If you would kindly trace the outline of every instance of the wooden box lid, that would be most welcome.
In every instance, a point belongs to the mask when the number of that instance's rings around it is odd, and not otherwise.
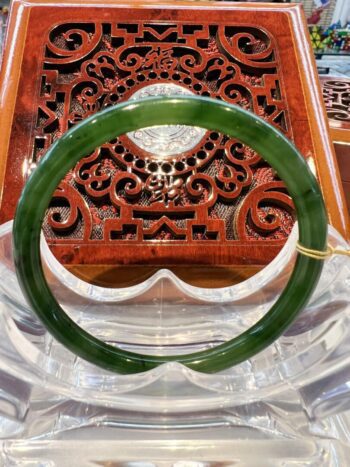
[[[300,5],[247,4],[202,2],[128,2],[87,0],[83,4],[77,0],[54,2],[35,0],[14,0],[12,7],[0,83],[0,156],[1,190],[0,223],[13,218],[17,200],[27,177],[50,145],[74,124],[106,106],[129,99],[170,92],[210,96],[240,105],[264,118],[292,140],[313,168],[320,182],[329,213],[330,223],[346,236],[348,220],[337,167],[329,134],[307,29]],[[248,265],[252,267],[265,265],[279,252],[289,234],[295,218],[292,203],[283,185],[269,166],[252,150],[223,135],[179,126],[161,130],[146,130],[115,139],[82,160],[60,185],[44,222],[44,233],[54,255],[65,265],[84,265],[93,270],[110,265],[141,267],[147,274],[160,267],[180,268],[187,264],[205,267]],[[131,194],[128,187],[137,187]]]

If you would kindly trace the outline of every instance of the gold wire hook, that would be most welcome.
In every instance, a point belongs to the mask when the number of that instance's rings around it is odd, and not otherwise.
[[[350,256],[350,250],[346,250],[334,247],[328,244],[326,251],[322,251],[310,249],[297,242],[296,249],[297,252],[305,256],[315,259],[323,260],[336,254],[339,255]]]

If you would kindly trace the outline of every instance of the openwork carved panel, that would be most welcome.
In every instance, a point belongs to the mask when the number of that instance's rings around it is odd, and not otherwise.
[[[350,79],[327,76],[321,78],[323,97],[334,143],[336,153],[343,187],[347,202],[349,211],[350,211],[350,124]]]
[[[323,96],[327,112],[327,115],[333,125],[339,124],[350,129],[350,79],[339,79],[335,78],[331,79],[323,78],[322,82]]]
[[[286,239],[293,223],[292,203],[281,182],[255,151],[224,135],[195,128],[172,126],[165,129],[159,128],[137,131],[110,142],[82,160],[66,178],[57,191],[45,223],[45,234],[48,241],[65,240],[79,242],[99,241],[104,243],[119,242],[175,241],[188,243],[210,241]],[[41,81],[41,90],[34,151],[29,166],[31,170],[52,142],[70,127],[98,110],[124,100],[156,95],[193,94],[218,98],[241,106],[259,115],[291,137],[288,115],[278,72],[278,61],[273,39],[267,32],[254,27],[187,24],[165,24],[134,22],[122,24],[61,24],[50,31],[45,51]]]
[[[18,66],[6,88],[9,116],[0,121],[1,131],[12,122],[10,137],[0,148],[6,159],[0,214],[0,222],[13,218],[16,202],[26,179],[52,143],[76,123],[109,105],[146,96],[176,94],[203,95],[237,104],[265,119],[293,140],[305,158],[311,161],[321,179],[328,205],[332,211],[331,221],[340,231],[344,226],[344,215],[338,205],[342,199],[337,186],[329,177],[326,169],[332,161],[330,145],[325,139],[324,122],[313,107],[318,98],[307,62],[299,60],[306,47],[295,35],[295,30],[300,30],[300,12],[297,6],[244,5],[218,2],[214,10],[211,3],[178,2],[173,5],[132,3],[127,7],[111,0],[105,5],[62,0],[60,8],[34,0],[22,4],[27,16],[22,36],[16,37]],[[210,131],[178,125],[143,129],[110,141],[81,160],[62,182],[53,199],[44,224],[44,233],[54,254],[65,264],[183,265],[190,263],[201,265],[262,265],[271,260],[285,243],[294,221],[293,206],[284,186],[269,166],[251,149],[225,135]],[[12,66],[9,57],[5,56],[5,69]],[[10,33],[16,30],[14,18],[10,23]],[[13,84],[14,95],[7,91]]]

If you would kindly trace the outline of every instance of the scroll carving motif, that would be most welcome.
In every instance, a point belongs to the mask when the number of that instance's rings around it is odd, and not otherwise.
[[[323,96],[326,107],[328,118],[336,121],[345,123],[350,125],[350,80],[323,80]]]

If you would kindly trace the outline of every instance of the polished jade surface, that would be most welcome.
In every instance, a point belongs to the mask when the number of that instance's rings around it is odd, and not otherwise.
[[[284,332],[306,305],[318,281],[323,265],[323,261],[298,254],[293,273],[279,298],[266,315],[250,328],[237,337],[214,348],[191,354],[174,356],[149,356],[122,350],[97,339],[82,329],[70,319],[59,305],[48,286],[42,268],[40,253],[40,237],[42,221],[56,187],[72,167],[82,158],[99,146],[118,136],[140,128],[164,124],[180,124],[197,126],[223,133],[238,139],[258,152],[276,171],[286,185],[295,205],[299,226],[299,242],[307,248],[323,251],[326,247],[327,233],[327,216],[321,192],[317,182],[304,159],[292,144],[281,133],[258,117],[238,107],[214,99],[192,97],[163,97],[123,103],[106,109],[88,118],[70,130],[53,144],[29,179],[23,191],[18,204],[13,229],[15,265],[20,285],[29,304],[53,336],[78,356],[108,370],[125,374],[142,372],[153,368],[165,362],[177,361],[197,371],[211,373],[220,371],[246,360],[270,345]]]

